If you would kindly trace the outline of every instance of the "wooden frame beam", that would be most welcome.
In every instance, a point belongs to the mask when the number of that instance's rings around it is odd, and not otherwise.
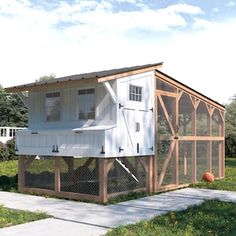
[[[164,103],[161,96],[158,96],[160,104],[163,110],[165,116],[168,123],[173,136],[175,136],[175,130],[171,122],[171,120],[167,111]]]
[[[172,157],[172,154],[175,147],[176,143],[175,141],[172,141],[167,154],[164,161],[161,172],[158,179],[158,189],[161,186],[166,172],[168,165],[169,162]]]
[[[156,96],[160,96],[161,94],[161,96],[176,97],[177,99],[178,95],[179,94],[172,92],[171,92],[160,90],[155,90],[155,94]]]
[[[179,136],[179,140],[184,141],[223,141],[224,139],[224,137],[222,136]]]
[[[16,92],[27,91],[33,92],[40,91],[46,91],[57,90],[62,88],[64,89],[69,88],[73,88],[81,85],[90,84],[96,84],[97,82],[97,78],[88,78],[90,79],[71,80],[60,82],[48,83],[46,80],[46,82],[41,84],[33,83],[27,86],[25,85],[8,88],[6,90],[7,92],[18,93]]]
[[[89,201],[100,202],[100,200],[99,196],[86,194],[70,192],[66,192],[62,191],[60,192],[56,192],[53,190],[44,189],[34,188],[28,188],[28,187],[24,189],[25,194],[26,193],[30,193],[31,194],[33,193],[38,194],[42,194],[54,197],[56,196],[62,198],[72,199],[79,200],[84,200]]]
[[[104,86],[106,90],[111,98],[112,101],[115,105],[117,102],[117,97],[113,89],[108,81],[104,82],[101,83],[104,85]]]
[[[153,71],[157,69],[160,69],[162,66],[162,64],[158,65],[157,65],[141,69],[139,69],[131,71],[118,74],[113,75],[100,78],[98,80],[99,83],[112,80],[117,79],[128,76],[135,75],[147,72]]]

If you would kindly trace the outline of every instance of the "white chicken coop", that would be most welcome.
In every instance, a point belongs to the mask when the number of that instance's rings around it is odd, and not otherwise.
[[[19,156],[19,192],[29,192],[44,193],[61,197],[91,200],[104,202],[113,197],[133,191],[145,191],[152,192],[182,186],[189,183],[198,181],[202,173],[207,170],[213,172],[218,177],[224,177],[224,107],[216,102],[168,76],[160,71],[162,63],[145,65],[69,76],[7,88],[7,92],[16,92],[28,107],[29,113],[29,128],[16,132],[16,151]]]

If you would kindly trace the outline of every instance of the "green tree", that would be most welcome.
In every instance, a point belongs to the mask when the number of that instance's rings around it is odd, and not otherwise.
[[[0,126],[9,126],[26,127],[28,122],[28,112],[26,107],[21,100],[16,94],[11,94],[6,92],[0,84]]]
[[[229,104],[226,105],[225,125],[226,139],[226,143],[225,141],[226,147],[226,155],[229,156],[236,156],[236,95],[234,95]]]
[[[52,79],[53,79],[57,76],[55,74],[51,73],[50,75],[46,75],[42,76],[38,79],[36,79],[36,82],[44,81]]]

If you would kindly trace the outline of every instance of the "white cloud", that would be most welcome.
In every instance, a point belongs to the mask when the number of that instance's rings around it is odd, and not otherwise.
[[[236,18],[229,21],[222,23],[208,24],[208,27],[193,33],[188,33],[176,35],[171,43],[170,43],[166,52],[166,65],[164,66],[164,70],[178,79],[206,95],[220,102],[226,102],[232,95],[236,93],[235,86],[234,87],[236,75],[235,64],[236,46],[235,48],[236,34],[232,31],[236,26]]]
[[[208,22],[200,17],[205,15],[199,7],[183,4],[177,4],[161,9],[150,9],[145,7],[140,10],[113,12],[112,1],[103,1],[99,4],[95,1],[82,0],[72,4],[60,0],[55,8],[48,11],[41,7],[32,5],[29,0],[19,1],[14,0],[8,1],[0,1],[0,29],[2,33],[0,39],[0,83],[7,86],[30,82],[43,75],[53,73],[60,76],[96,70],[156,62],[165,61],[164,70],[172,76],[213,98],[220,101],[226,101],[228,96],[235,94],[233,86],[229,85],[233,83],[232,77],[235,76],[233,60],[230,59],[236,54],[234,43],[236,39],[232,29],[236,28],[236,21],[225,22],[221,24]],[[185,27],[188,23],[185,19],[185,14],[195,16],[194,32],[183,33],[173,30],[177,26]],[[145,29],[146,35],[131,35],[135,30],[139,31]],[[133,4],[139,4],[143,1],[126,0]],[[160,38],[162,31],[168,33],[168,37]],[[158,35],[153,38],[148,34],[149,30]],[[226,90],[219,97],[219,91]],[[62,21],[65,25],[57,28]],[[222,77],[225,84],[220,83]]]
[[[213,12],[216,13],[220,12],[219,11],[219,8],[213,8]]]
[[[142,1],[139,0],[113,0],[113,2],[126,3],[137,4],[137,3]]]
[[[227,2],[226,6],[231,7],[235,6],[236,4],[234,1],[230,1],[228,2]]]

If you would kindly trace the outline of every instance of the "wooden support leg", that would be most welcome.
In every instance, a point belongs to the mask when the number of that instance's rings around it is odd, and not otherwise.
[[[55,192],[60,192],[61,188],[61,184],[60,175],[61,164],[60,159],[62,158],[58,157],[55,157]]]
[[[153,163],[155,156],[150,156],[146,157],[147,159],[147,167],[146,182],[147,191],[148,193],[152,193],[153,191]]]
[[[72,157],[63,157],[63,159],[68,167],[68,172],[70,181],[74,180],[73,179],[74,173],[74,158]]]
[[[95,174],[97,181],[99,178],[99,160],[97,157],[95,160]]]
[[[174,177],[175,179],[175,183],[178,187],[179,183],[179,142],[180,141],[176,140],[175,151],[175,173],[174,171],[175,175]]]
[[[24,192],[25,182],[25,164],[24,166],[25,160],[25,156],[19,156],[18,161],[18,191],[20,192]]]
[[[196,154],[196,141],[193,141],[192,144],[192,183],[196,183],[197,179],[196,178],[197,169]]]
[[[219,145],[219,177],[222,177],[220,178],[224,177],[225,173],[224,172],[224,167],[225,163],[223,162],[225,162],[224,153],[224,146],[223,142],[220,142]]]
[[[102,159],[99,159],[99,197],[100,201],[104,203],[107,202],[108,198],[107,193],[107,180],[108,182],[107,175],[107,162],[108,160],[104,158],[100,158]]]
[[[212,141],[209,141],[207,144],[207,168],[209,172],[212,172]]]
[[[220,153],[222,153],[221,157],[222,169],[222,176],[224,179],[225,175],[225,144],[223,141],[222,146],[222,152]]]
[[[153,158],[153,192],[156,192],[157,190],[157,155],[154,155]]]

